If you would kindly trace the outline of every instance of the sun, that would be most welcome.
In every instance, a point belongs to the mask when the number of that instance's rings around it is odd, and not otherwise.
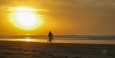
[[[13,24],[14,25],[20,28],[28,30],[33,29],[34,29],[39,26],[40,26],[42,22],[41,18],[36,12],[37,10],[33,8],[25,7],[13,7],[15,8],[10,8],[11,12],[12,10],[11,16],[11,20],[10,20]]]

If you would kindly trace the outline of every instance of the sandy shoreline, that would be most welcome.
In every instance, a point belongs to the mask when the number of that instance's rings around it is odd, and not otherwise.
[[[31,42],[12,42],[4,41],[0,41],[0,58],[115,58],[115,45],[113,44],[79,44],[75,43],[77,44],[71,43],[51,43],[53,44],[49,43],[39,43],[35,42],[37,43]]]

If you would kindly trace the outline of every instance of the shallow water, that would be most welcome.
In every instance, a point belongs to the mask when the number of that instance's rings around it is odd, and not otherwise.
[[[76,43],[85,44],[83,43],[88,44],[115,44],[115,40],[96,40],[82,39],[70,39],[72,38],[66,39],[61,38],[63,39],[57,39],[59,38],[55,39],[51,42],[56,43]],[[49,41],[46,39],[34,39],[30,38],[26,39],[28,38],[18,39],[5,39],[1,38],[0,41],[18,41],[31,42],[42,42],[47,43]],[[29,40],[28,41],[28,39],[29,39]]]

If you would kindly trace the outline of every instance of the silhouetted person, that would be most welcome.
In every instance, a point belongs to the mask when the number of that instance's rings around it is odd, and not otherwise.
[[[51,31],[48,33],[48,41],[51,42],[52,42],[53,38],[53,35]]]

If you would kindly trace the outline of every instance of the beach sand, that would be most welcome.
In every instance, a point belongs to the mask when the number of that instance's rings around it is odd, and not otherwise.
[[[115,45],[113,44],[114,45],[110,44],[85,44],[69,43],[47,43],[31,42],[15,42],[1,41],[0,44],[0,58],[115,58]]]

